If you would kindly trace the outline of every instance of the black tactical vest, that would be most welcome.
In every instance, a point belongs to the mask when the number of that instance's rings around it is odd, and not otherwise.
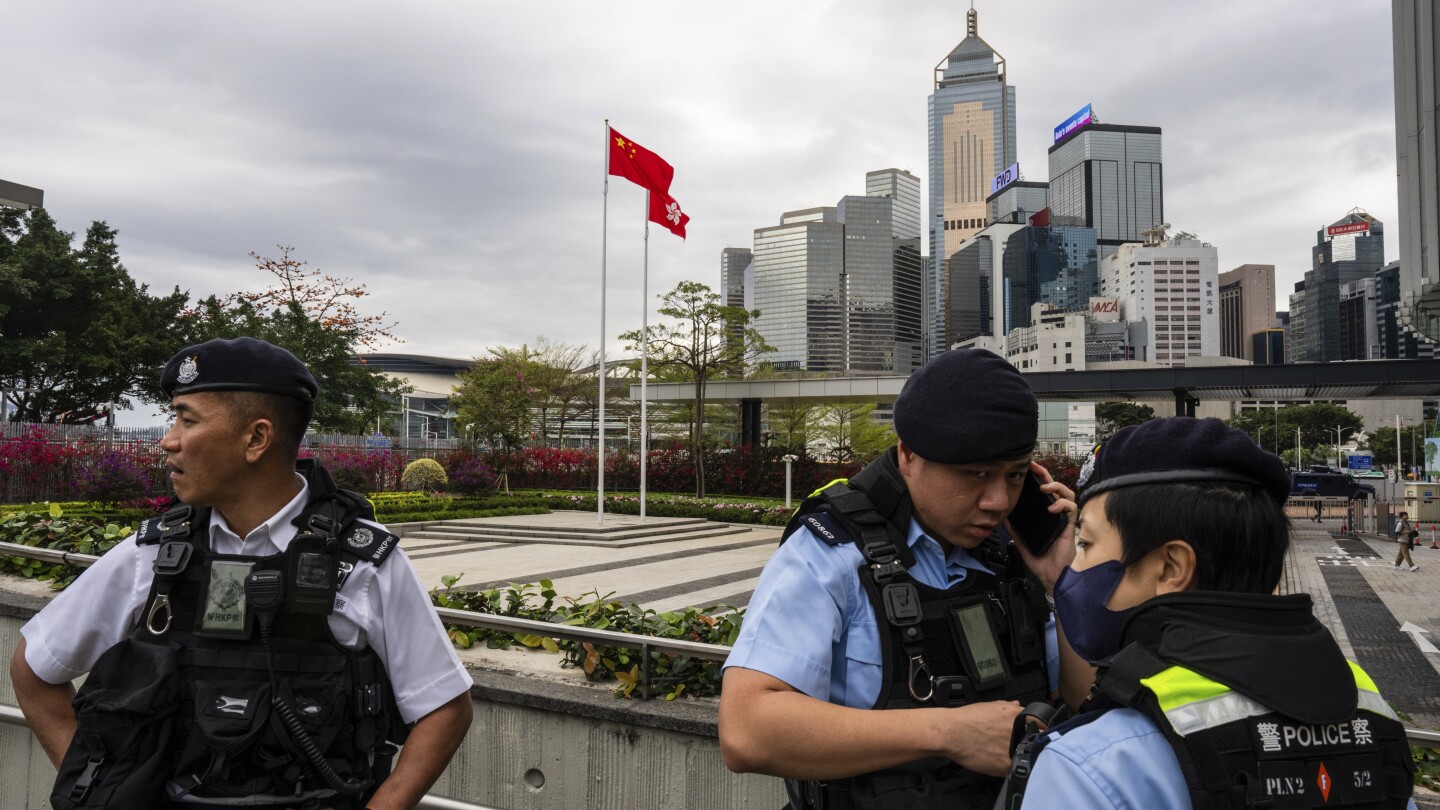
[[[382,662],[372,650],[350,651],[334,640],[328,623],[340,586],[356,565],[381,565],[397,544],[397,537],[354,519],[373,516],[362,497],[337,490],[323,469],[306,467],[312,499],[296,522],[302,530],[283,553],[260,557],[216,554],[209,548],[209,510],[181,506],[142,524],[136,543],[159,545],[150,594],[134,635],[103,655],[76,701],[81,727],[68,753],[56,788],[55,807],[160,806],[159,796],[142,803],[138,796],[164,782],[168,793],[221,804],[243,797],[298,808],[312,806],[359,807],[388,774],[395,747],[406,736]],[[139,741],[116,736],[117,728],[145,716],[174,718],[164,730]],[[125,762],[126,751],[140,743],[150,753],[143,762]],[[274,607],[262,611],[266,591],[248,580],[276,588]],[[87,736],[86,708],[96,732]],[[122,703],[128,722],[112,710]],[[85,694],[92,680],[97,692]]]
[[[1141,712],[1160,729],[1176,754],[1194,810],[1299,810],[1336,807],[1384,810],[1406,807],[1412,791],[1414,766],[1402,723],[1379,694],[1372,679],[1356,664],[1344,662],[1328,633],[1321,635],[1298,623],[1276,636],[1238,632],[1217,623],[1185,621],[1198,613],[1176,610],[1149,623],[1155,630],[1100,665],[1092,699],[1077,718],[1055,729],[1063,735],[1117,707],[1129,707]],[[1223,644],[1229,647],[1240,680],[1258,684],[1253,674],[1269,664],[1279,691],[1292,709],[1281,712],[1223,682],[1226,657],[1205,654]],[[1233,594],[1185,594],[1169,603],[1209,602],[1232,622],[1244,616],[1245,603],[1290,601],[1280,609],[1309,613],[1309,596],[1261,597]],[[1038,739],[1020,773],[1012,773],[1005,808],[1019,808],[1031,762],[1038,762],[1049,737]],[[1183,652],[1197,650],[1197,660],[1187,665]],[[1283,670],[1272,665],[1284,660]]]
[[[804,526],[826,544],[855,543],[865,560],[856,573],[881,624],[882,684],[874,709],[953,707],[993,700],[1019,700],[1022,704],[1048,699],[1044,628],[1050,612],[1041,587],[1006,550],[1007,539],[993,536],[972,552],[995,576],[972,575],[948,589],[924,585],[908,573],[915,559],[906,541],[912,508],[892,449],[848,481],[835,481],[806,498],[786,528],[784,538]],[[935,758],[843,780],[821,783],[786,780],[792,807],[801,810],[957,808],[990,808],[1002,780],[970,773],[947,759]]]

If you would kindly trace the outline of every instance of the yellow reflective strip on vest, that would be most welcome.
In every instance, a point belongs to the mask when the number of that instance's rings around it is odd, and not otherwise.
[[[1141,679],[1140,683],[1149,689],[1158,698],[1161,709],[1167,713],[1173,708],[1214,697],[1231,691],[1228,687],[1195,672],[1179,666],[1173,666],[1149,677]]]
[[[848,484],[848,478],[840,478],[831,480],[811,493],[808,497],[817,497],[826,489],[836,484]]]
[[[1268,714],[1274,710],[1200,674],[1179,666],[1173,666],[1141,681],[1155,696],[1167,719],[1179,735],[1183,736],[1246,718]],[[1380,695],[1372,679],[1355,662],[1348,662],[1355,677],[1358,701],[1356,708],[1399,721],[1398,715]]]
[[[1347,660],[1355,680],[1358,689],[1378,694],[1379,690],[1371,677],[1355,662]]]

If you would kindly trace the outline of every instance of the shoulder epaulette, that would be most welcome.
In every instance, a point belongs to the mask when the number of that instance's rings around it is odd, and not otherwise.
[[[371,563],[377,566],[383,563],[399,544],[399,537],[379,527],[363,523],[357,520],[341,531],[339,538],[340,549],[346,554]]]
[[[159,517],[152,517],[142,520],[136,532],[136,543],[142,545],[159,544],[163,528],[163,519]]]
[[[828,545],[833,546],[854,541],[852,536],[846,531],[835,517],[827,512],[820,511],[810,513],[801,517],[801,525],[809,530],[819,539]]]

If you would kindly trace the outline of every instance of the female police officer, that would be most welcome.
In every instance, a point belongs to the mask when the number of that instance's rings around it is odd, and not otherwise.
[[[1074,651],[1099,666],[1092,697],[1077,716],[1022,749],[1002,800],[1004,807],[1079,809],[1409,807],[1413,767],[1402,726],[1362,669],[1346,661],[1328,631],[1313,617],[1309,595],[1272,596],[1282,573],[1290,529],[1283,508],[1290,484],[1281,461],[1220,421],[1175,417],[1124,428],[1098,449],[1081,473],[1075,558],[1053,587],[1057,616]]]

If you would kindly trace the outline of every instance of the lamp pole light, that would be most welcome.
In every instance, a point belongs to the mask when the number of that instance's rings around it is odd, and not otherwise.
[[[1337,436],[1337,440],[1335,445],[1336,451],[1336,464],[1335,466],[1337,470],[1341,468],[1341,454],[1340,445],[1342,442],[1342,428],[1338,426],[1334,429]]]
[[[1296,464],[1295,469],[1298,471],[1303,471],[1304,467],[1303,462],[1301,442],[1301,428],[1295,428],[1296,438]]]
[[[785,506],[788,510],[792,505],[792,463],[798,459],[798,455],[788,454],[782,457],[785,464]]]
[[[1401,431],[1402,417],[1397,414],[1396,419],[1396,450],[1397,454],[1396,463],[1396,482],[1402,480],[1401,475],[1402,464],[1401,443]]]

